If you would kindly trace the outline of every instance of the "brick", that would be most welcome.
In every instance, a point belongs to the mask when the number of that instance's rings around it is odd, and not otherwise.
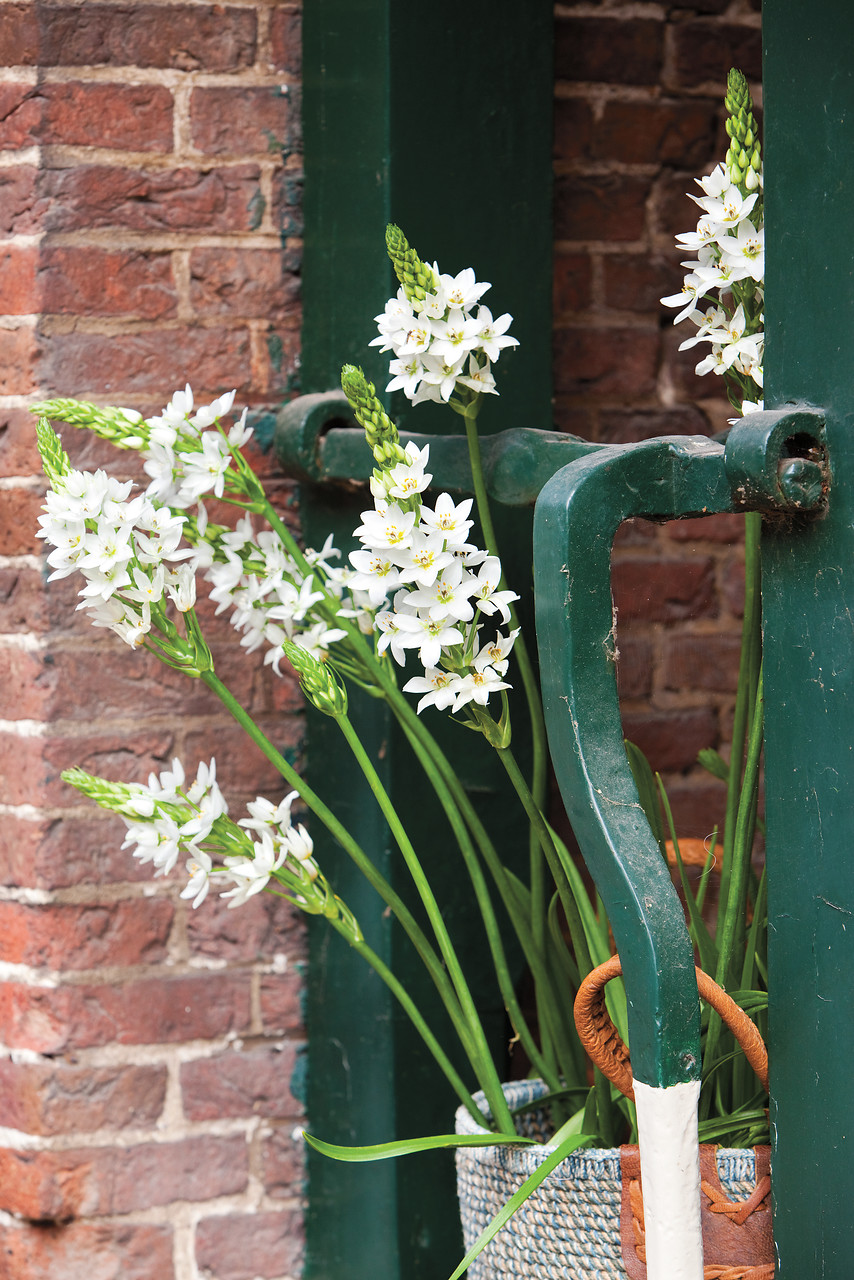
[[[48,206],[46,201],[40,193],[40,175],[36,169],[26,164],[0,168],[0,233],[6,235],[34,233],[40,229],[43,216]],[[0,5],[0,15],[4,9]]]
[[[5,66],[37,65],[39,61],[39,8],[33,3],[6,3],[0,6],[0,63]]]
[[[254,744],[248,740],[243,730],[236,724],[224,724],[217,730],[216,745],[216,757],[223,777],[228,778],[230,787],[242,793],[263,794],[272,800],[283,790],[282,776]],[[271,722],[269,717],[256,717],[256,724],[274,740],[278,750],[286,755],[288,747],[296,747],[300,737],[300,725],[291,723],[282,725],[278,718]],[[207,759],[211,750],[209,729],[192,729],[185,736],[185,752],[189,758]]]
[[[91,815],[49,819],[45,818],[31,819],[6,814],[3,820],[3,841],[0,845],[0,878],[4,884],[45,889],[65,888],[71,885],[147,881],[151,879],[153,869],[134,860],[129,851],[120,849],[126,830],[122,820],[92,805]]]
[[[229,908],[227,902],[211,894],[199,908],[188,912],[187,939],[191,954],[218,958],[232,963],[263,960],[269,962],[274,953],[283,952],[289,956],[302,948],[303,925],[300,913],[284,899],[274,894],[260,894],[236,910]],[[232,782],[230,774],[223,770],[221,774]]]
[[[665,685],[669,689],[700,689],[715,693],[734,692],[737,688],[740,647],[740,635],[712,634],[682,635],[678,638],[669,638],[665,645],[662,667]]]
[[[655,771],[677,770],[682,771],[690,769],[696,762],[697,753],[703,748],[714,745],[718,740],[718,725],[715,713],[709,707],[690,710],[623,712],[623,727],[625,736],[641,748]]]
[[[664,23],[657,19],[561,16],[555,23],[555,73],[557,79],[632,84],[657,84],[662,67],[664,43]]]
[[[98,315],[115,315],[125,318],[160,319],[175,315],[177,298],[169,253],[105,250],[94,247],[64,247],[48,246],[42,251],[40,270],[44,311],[49,314]]]
[[[742,618],[744,609],[745,571],[743,562],[737,562],[729,566],[723,580],[723,594],[727,607],[734,616]]]
[[[574,160],[589,159],[591,155],[591,145],[593,133],[593,116],[590,104],[582,99],[574,98],[557,98],[554,105],[554,125],[553,154],[556,160],[563,163]]]
[[[684,270],[668,258],[657,255],[650,255],[647,251],[636,254],[609,254],[603,256],[603,267],[606,305],[610,308],[645,313],[659,314],[663,312],[659,298],[681,291]]]
[[[211,1057],[183,1063],[180,1069],[180,1079],[184,1112],[190,1121],[201,1121],[260,1115],[269,1119],[292,1119],[300,1114],[300,1106],[289,1092],[288,1085],[296,1057],[296,1046],[290,1041],[276,1041],[239,1051],[233,1050]]]
[[[126,1213],[180,1200],[201,1201],[244,1191],[248,1180],[247,1144],[243,1135],[232,1137],[201,1136],[168,1143],[151,1143],[122,1148],[98,1147],[51,1151],[0,1149],[0,1208],[32,1220],[53,1220],[102,1214]]]
[[[128,334],[107,334],[76,332],[55,335],[51,340],[44,365],[44,376],[57,381],[61,378],[66,394],[84,396],[105,395],[120,400],[149,391],[154,382],[165,388],[183,387],[191,376],[195,386],[214,387],[221,391],[235,388],[244,396],[251,384],[249,336],[245,330],[211,329],[184,326],[177,328],[154,329]]]
[[[715,617],[718,611],[715,587],[714,563],[710,558],[702,557],[691,560],[673,560],[638,558],[616,561],[612,567],[612,587],[618,614],[618,623],[634,619],[659,622],[670,622],[691,617]]]
[[[245,1031],[249,1021],[249,975],[206,974],[138,980],[117,985],[89,985],[51,989],[6,982],[0,986],[0,1030],[9,1048],[29,1048],[47,1054],[111,1043],[128,1044],[155,1044],[214,1038],[232,1031]]]
[[[38,95],[38,90],[30,85],[10,82],[0,84],[0,147],[11,150],[39,144],[41,137],[41,127],[44,104]],[[2,47],[2,19],[0,15],[0,47]]]
[[[716,828],[722,832],[725,810],[725,798],[723,784],[713,782],[709,777],[705,780],[691,778],[671,780],[666,786],[677,831],[683,833],[690,838],[707,838]],[[710,894],[718,888],[716,875],[710,888]],[[717,851],[720,858],[720,843]]]
[[[0,247],[0,292],[4,314],[9,315],[33,314],[41,310],[37,278],[38,250],[32,246],[20,246],[7,244]]]
[[[729,69],[735,65],[744,72],[749,81],[760,82],[762,73],[761,52],[761,30],[757,27],[704,19],[696,19],[673,24],[673,42],[674,64],[673,81],[675,85],[693,88],[700,84],[714,82],[720,86],[723,95]]]
[[[594,329],[586,327],[556,330],[554,336],[554,380],[556,392],[591,395],[600,397],[619,396],[631,399],[654,394],[659,356],[659,334],[655,331],[640,329]]]
[[[23,396],[31,394],[37,389],[38,381],[36,371],[42,347],[35,330],[27,325],[16,328],[5,328],[0,325],[0,341],[3,351],[3,359],[0,365],[0,395],[16,395]],[[22,540],[14,532],[6,531],[6,539],[11,538],[11,545],[18,548]],[[17,550],[3,551],[4,542],[0,538],[0,554],[20,554]],[[12,508],[8,508],[3,520],[14,519]],[[27,502],[24,494],[11,501]]]
[[[155,1125],[162,1112],[166,1094],[167,1070],[161,1065],[104,1067],[77,1066],[59,1062],[22,1064],[0,1059],[0,1092],[4,1099],[4,1124],[29,1134],[46,1135]]]
[[[553,270],[553,310],[556,316],[568,312],[584,311],[592,305],[591,261],[587,254],[569,254],[557,253],[554,259]]]
[[[299,74],[301,67],[301,15],[294,7],[279,5],[270,13],[270,42],[273,65],[275,69],[292,74]]]
[[[136,3],[80,7],[53,5],[41,14],[39,65],[46,66],[82,66],[99,65],[173,68],[184,71],[231,72],[254,65],[256,44],[256,16],[254,10],[220,5],[160,5]]]
[[[735,544],[742,541],[744,534],[744,515],[735,513],[724,513],[669,522],[666,527],[667,537],[679,542],[700,541],[709,541],[721,544]]]
[[[14,488],[3,491],[0,512],[0,555],[15,555],[32,554],[41,551],[41,542],[35,536],[38,527],[37,519],[42,509],[43,499],[40,494],[30,489]]]
[[[0,407],[0,476],[6,478],[13,476],[23,476],[41,473],[41,461],[37,446],[35,417],[24,408],[12,407]],[[0,579],[0,609],[5,592]],[[4,630],[0,621],[0,633]]]
[[[257,1280],[272,1280],[281,1276],[299,1274],[302,1254],[303,1232],[300,1212],[295,1209],[277,1212],[260,1212],[249,1215],[222,1215],[201,1219],[196,1230],[196,1262],[200,1270],[209,1269],[209,1273],[218,1280],[245,1280],[250,1274]]]
[[[68,231],[84,228],[116,227],[136,231],[162,230],[220,232],[253,230],[253,218],[259,202],[259,171],[257,165],[243,164],[209,170],[191,168],[139,170],[107,165],[87,165],[44,171],[39,184],[39,196],[49,204],[43,219],[49,231]]]
[[[566,175],[557,177],[554,186],[554,212],[555,236],[558,240],[627,241],[639,240],[644,234],[647,202],[650,191],[650,180],[644,177],[622,174],[606,173],[591,175]]]
[[[195,313],[201,316],[224,315],[258,318],[272,318],[294,303],[299,295],[298,258],[294,255],[284,255],[281,249],[199,248],[192,251],[190,257],[190,300]]]
[[[266,1192],[269,1196],[291,1197],[301,1189],[305,1176],[305,1143],[301,1137],[294,1137],[294,1132],[291,1126],[276,1129],[264,1139],[262,1147],[262,1177]]]
[[[662,100],[647,103],[612,100],[605,104],[602,116],[596,120],[592,137],[592,154],[595,159],[637,164],[677,164],[681,169],[697,167],[698,171],[705,163],[717,140],[718,108],[713,102]]]
[[[654,665],[654,656],[652,646],[648,641],[634,637],[621,637],[618,643],[617,676],[619,697],[627,699],[648,698],[652,691]]]
[[[664,242],[669,250],[673,247],[675,236],[695,229],[699,214],[696,206],[688,197],[688,193],[699,191],[694,182],[695,173],[665,170],[655,184],[655,198],[652,204],[655,232]],[[697,172],[710,172],[721,157],[713,152],[707,163],[697,167]],[[673,260],[675,264],[685,255],[674,247]]]
[[[173,903],[163,898],[85,905],[55,904],[38,906],[7,901],[0,902],[0,961],[64,970],[91,969],[106,965],[123,966],[160,963],[165,959],[174,910]]]
[[[198,88],[193,91],[190,106],[191,139],[193,147],[206,154],[244,156],[269,153],[279,147],[289,151],[293,143],[291,113],[289,99],[278,86],[262,87],[234,87]]]
[[[285,1032],[298,1035],[303,1029],[303,1006],[304,986],[301,966],[292,964],[284,974],[262,976],[260,984],[260,1000],[262,1025],[267,1032]]]
[[[50,736],[35,738],[23,737],[10,732],[0,733],[0,796],[5,803],[67,804],[73,795],[59,775],[72,761],[93,774],[106,777],[117,777],[127,782],[145,781],[150,771],[161,769],[174,753],[173,731],[167,729],[140,732],[131,740],[125,733],[108,732],[73,738]]]
[[[623,410],[603,409],[601,413],[601,441],[609,443],[629,443],[666,435],[708,435],[710,431],[708,420],[696,406],[683,405],[676,409],[639,409],[628,404]]]
[[[173,1280],[172,1246],[172,1227],[164,1225],[142,1225],[122,1223],[100,1224],[77,1222],[46,1224],[14,1223],[10,1220],[4,1225],[0,1225],[0,1272],[10,1280],[45,1280],[49,1277],[60,1277],[64,1280],[156,1280]]]
[[[42,579],[38,571],[19,568],[0,567],[0,633],[17,633],[44,630],[48,624]]]
[[[43,121],[40,142],[47,144],[104,147],[135,151],[168,152],[172,150],[172,117],[173,101],[171,91],[163,86],[64,82],[42,86],[39,91],[43,99]]]
[[[304,230],[302,190],[303,186],[303,176],[291,170],[279,170],[274,174],[273,197],[273,222],[283,238],[302,236]]]

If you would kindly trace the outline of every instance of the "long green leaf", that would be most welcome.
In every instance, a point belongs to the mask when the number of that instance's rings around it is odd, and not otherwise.
[[[564,1133],[573,1122],[572,1120],[557,1133],[552,1141],[556,1144],[556,1149],[523,1184],[487,1226],[449,1279],[458,1280],[496,1234],[561,1161],[591,1139],[590,1135],[576,1134],[564,1138]]]
[[[638,794],[641,806],[655,838],[658,843],[663,857],[666,857],[665,835],[653,771],[646,756],[638,746],[626,738],[624,744],[629,764]]]
[[[699,953],[701,967],[708,973],[714,973],[717,967],[718,953],[716,946],[698,908],[695,896],[688,881],[679,845],[671,808],[660,774],[656,774],[658,788],[673,844],[685,900],[689,916],[689,930],[692,941]]]
[[[537,1145],[535,1140],[513,1135],[488,1133],[473,1135],[445,1134],[364,1146],[346,1146],[327,1143],[304,1131],[303,1136],[308,1144],[319,1153],[336,1160],[355,1163],[387,1159],[420,1152],[444,1148],[469,1147],[481,1147],[501,1145]]]

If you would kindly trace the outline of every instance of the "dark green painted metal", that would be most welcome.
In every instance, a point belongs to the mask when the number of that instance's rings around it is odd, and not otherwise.
[[[369,481],[374,463],[361,429],[356,427],[344,394],[332,392],[300,397],[286,405],[278,414],[273,444],[280,466],[287,475],[317,483],[333,481]],[[546,481],[567,462],[603,448],[566,434],[526,428],[514,428],[483,438],[482,462],[489,498],[506,506],[532,506]],[[470,493],[474,491],[466,436],[439,436],[407,432],[403,440],[414,442],[420,449],[429,444],[432,489]],[[350,418],[350,426],[338,425]]]
[[[428,7],[385,0],[313,0],[304,7],[303,110],[306,166],[302,390],[309,395],[335,390],[343,362],[359,363],[380,388],[386,380],[387,358],[366,346],[375,331],[371,320],[397,288],[383,247],[386,222],[397,221],[418,251],[452,273],[470,265],[494,286],[484,299],[495,313],[517,311],[518,352],[504,352],[498,371],[500,397],[491,397],[483,415],[484,431],[497,431],[525,420],[550,426],[552,12],[547,0],[436,1]],[[455,1103],[383,988],[358,971],[345,945],[321,925],[311,930],[307,1009],[309,1037],[308,1109],[313,1129],[334,1141],[366,1142],[447,1130]],[[460,1245],[450,1155],[442,1153],[352,1168],[310,1156],[306,1275],[313,1280],[429,1280],[456,1265]],[[483,951],[443,821],[423,792],[381,702],[355,699],[360,734],[374,745],[384,780],[444,885],[443,908],[464,948],[473,984],[484,990]],[[306,752],[310,776],[326,795],[334,777],[334,806],[400,891],[401,871],[375,807],[337,740],[333,722],[313,717]],[[334,847],[319,834],[319,855],[343,897],[354,904],[367,937],[419,998],[423,993],[413,961]],[[330,530],[344,551],[369,499],[342,486],[305,482],[300,489],[300,512],[308,544],[320,545]],[[470,736],[450,725],[449,748],[457,752],[458,772],[493,823],[524,856],[526,840],[512,822],[503,784]],[[530,573],[530,516],[515,512],[510,534],[523,584]],[[456,422],[450,412],[427,404],[411,420],[422,431],[449,432]],[[488,1012],[495,1044],[504,1036],[503,1011]],[[405,401],[392,408],[406,434],[412,412]],[[334,429],[321,450],[337,453],[338,434]],[[362,454],[353,473],[363,475],[369,458]],[[321,480],[309,465],[302,474]]]
[[[610,557],[614,534],[622,521],[633,516],[665,519],[734,509],[722,446],[701,438],[663,438],[636,445],[612,447],[568,465],[545,486],[535,509],[534,556],[537,628],[545,712],[552,760],[567,812],[587,863],[605,903],[623,965],[629,1010],[629,1031],[634,1075],[656,1088],[700,1078],[699,1006],[692,949],[679,900],[657,843],[642,812],[625,753],[615,677],[616,649],[615,620],[610,585]]]
[[[805,407],[757,411],[734,425],[726,441],[726,462],[727,472],[739,505],[745,509],[765,511],[786,510],[791,512],[812,510],[823,502],[828,485],[828,478],[823,415],[817,411]]]
[[[765,98],[767,401],[771,406],[821,405],[832,476],[826,510],[817,518],[767,523],[762,544],[765,680],[767,857],[769,872],[769,986],[775,1239],[781,1280],[849,1280],[854,1256],[854,1095],[850,1081],[854,1054],[854,865],[851,858],[854,784],[854,369],[854,248],[850,231],[854,223],[854,11],[849,0],[820,0],[807,14],[798,0],[776,0],[764,10]]]

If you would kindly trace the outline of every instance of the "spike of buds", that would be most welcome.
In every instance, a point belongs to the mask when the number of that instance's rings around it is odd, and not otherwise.
[[[726,131],[731,140],[725,162],[731,181],[744,194],[756,189],[757,183],[756,175],[761,171],[761,150],[758,138],[758,126],[752,111],[752,103],[747,80],[741,71],[734,68],[729,71],[725,104],[729,114],[725,124]]]
[[[399,442],[399,436],[395,425],[385,412],[376,394],[374,384],[368,381],[360,367],[345,364],[342,369],[341,385],[357,420],[364,429],[375,460],[383,471],[388,470],[402,462],[407,463],[407,457]]]
[[[427,293],[435,293],[440,285],[434,270],[421,261],[417,253],[412,249],[400,228],[393,224],[388,224],[386,231],[386,241],[387,251],[398,279],[409,301],[423,301]]]
[[[110,407],[99,407],[91,403],[67,399],[58,398],[33,405],[30,411],[78,427],[90,429],[96,434],[120,447],[141,449],[147,442],[150,430],[140,414],[136,411]]]
[[[335,717],[346,715],[348,707],[347,692],[328,665],[320,661],[304,648],[293,642],[285,640],[283,646],[288,660],[297,672],[303,693],[316,708],[323,713]]]
[[[63,449],[59,437],[45,417],[38,419],[37,428],[37,444],[42,460],[45,473],[52,487],[57,488],[57,481],[61,482],[72,470],[68,456]]]

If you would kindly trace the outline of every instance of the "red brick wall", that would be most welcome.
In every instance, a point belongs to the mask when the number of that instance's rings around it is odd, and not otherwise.
[[[189,379],[199,402],[235,386],[240,402],[263,408],[280,404],[297,359],[299,4],[248,0],[222,5],[195,3],[0,4],[0,331],[0,495],[0,886],[0,1159],[0,1275],[22,1280],[243,1280],[294,1277],[299,1273],[301,1166],[293,1131],[301,1110],[289,1087],[299,1051],[301,928],[272,898],[229,913],[213,902],[196,913],[119,849],[124,829],[63,786],[58,773],[73,763],[110,777],[141,780],[179,755],[190,767],[216,753],[235,804],[278,789],[277,777],[246,742],[208,692],[80,619],[71,579],[45,585],[35,531],[42,490],[29,403],[48,395],[75,395],[155,412]],[[209,621],[220,674],[244,697],[281,747],[299,745],[298,692],[293,684],[262,679],[260,655],[246,656],[224,619]],[[77,464],[131,475],[132,458],[67,428],[63,439]]]
[[[685,193],[726,154],[722,99],[730,66],[744,70],[761,105],[760,0],[692,0],[666,5],[605,0],[601,3],[561,3],[556,6],[555,191],[555,365],[556,419],[560,427],[598,442],[621,443],[667,434],[714,434],[732,414],[717,377],[696,378],[693,369],[701,355],[676,350],[690,332],[672,325],[672,315],[657,300],[681,288],[680,256],[673,247],[675,233],[693,229],[699,214]],[[666,777],[681,833],[702,838],[721,817],[722,788],[695,765],[698,749],[727,743],[737,671],[742,581],[741,517],[723,516],[656,527],[638,521],[623,527],[614,552],[614,574],[624,727]]]

